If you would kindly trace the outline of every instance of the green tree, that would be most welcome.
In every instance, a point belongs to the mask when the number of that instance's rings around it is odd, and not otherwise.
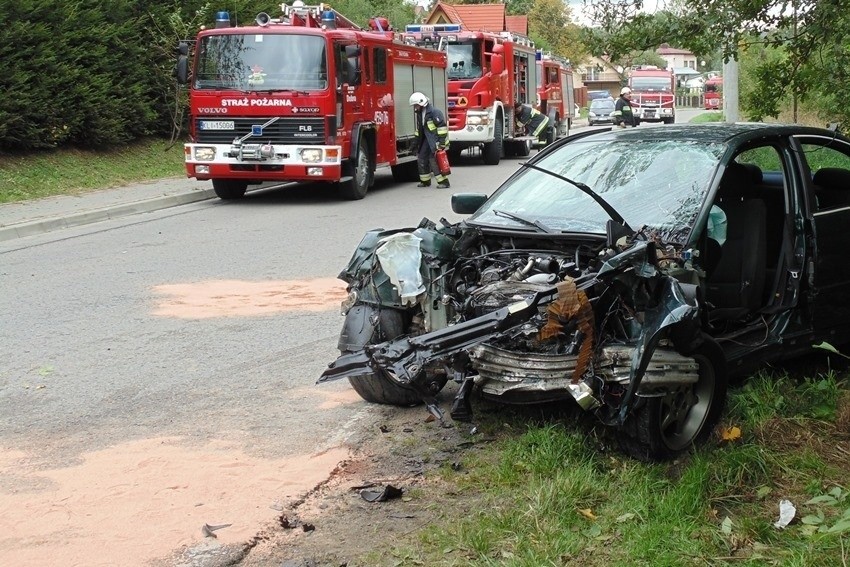
[[[529,34],[534,41],[538,48],[551,51],[556,54],[576,62],[581,61],[587,54],[587,50],[581,40],[579,27],[572,22],[570,7],[561,0],[534,0],[531,9],[528,14],[529,26]]]
[[[845,0],[677,0],[666,10],[653,14],[640,13],[641,0],[593,0],[592,17],[598,27],[587,31],[586,40],[593,53],[607,53],[616,57],[631,50],[655,47],[665,42],[689,49],[700,57],[722,50],[724,59],[746,57],[748,53],[761,53],[746,70],[747,95],[742,98],[742,110],[751,117],[777,117],[782,109],[802,102],[818,112],[822,119],[850,125],[850,109],[841,102],[841,92],[850,69],[850,19]]]

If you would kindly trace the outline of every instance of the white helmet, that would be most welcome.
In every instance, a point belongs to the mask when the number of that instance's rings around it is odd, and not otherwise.
[[[426,106],[428,104],[428,100],[427,96],[420,92],[414,92],[409,99],[409,105],[412,106],[418,105],[422,106]]]
[[[623,87],[620,92],[620,96],[621,95],[631,94],[631,89],[628,87]]]

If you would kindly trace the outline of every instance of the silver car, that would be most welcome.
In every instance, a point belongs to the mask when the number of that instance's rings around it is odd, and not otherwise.
[[[615,104],[612,98],[606,99],[597,99],[592,101],[588,113],[588,124],[591,126],[598,124],[613,124],[613,119],[612,114],[615,108]]]

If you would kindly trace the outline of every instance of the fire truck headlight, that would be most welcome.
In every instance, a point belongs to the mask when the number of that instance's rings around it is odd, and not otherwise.
[[[194,151],[195,155],[195,159],[198,161],[211,161],[215,159],[216,151],[215,147],[202,147],[196,147]]]
[[[316,163],[322,161],[322,150],[319,148],[306,148],[300,150],[300,157],[303,162],[308,163]]]
[[[485,125],[489,123],[489,117],[485,115],[484,116],[480,115],[468,115],[466,121],[468,125]]]

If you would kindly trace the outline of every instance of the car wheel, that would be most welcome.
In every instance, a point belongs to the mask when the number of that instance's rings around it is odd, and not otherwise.
[[[494,141],[484,144],[483,156],[483,160],[486,165],[498,165],[501,159],[503,152],[503,135],[504,121],[501,115],[497,114],[497,118],[494,128]]]
[[[236,200],[244,197],[247,189],[247,182],[242,181],[230,180],[213,179],[212,183],[215,194],[222,200]]]
[[[621,448],[633,457],[646,461],[659,461],[671,459],[706,439],[713,430],[721,414],[725,401],[728,381],[725,360],[722,350],[715,341],[706,337],[697,349],[688,355],[699,364],[699,376],[696,383],[683,386],[662,397],[645,397],[639,406],[635,408],[618,433]]]
[[[340,341],[340,350],[343,355],[356,351],[357,347],[363,347],[384,342],[401,336],[405,333],[404,313],[390,309],[380,309],[361,304],[352,307],[346,315],[343,334],[345,338]],[[377,370],[369,375],[348,379],[352,387],[366,402],[400,406],[410,406],[422,403],[421,396],[415,391],[403,387],[394,381],[381,369]],[[431,392],[437,394],[447,383],[447,376],[435,376]]]
[[[364,198],[372,181],[372,172],[371,161],[369,157],[369,148],[368,141],[361,137],[354,160],[344,167],[343,174],[351,179],[339,182],[339,189],[343,198],[350,200],[358,200]]]

